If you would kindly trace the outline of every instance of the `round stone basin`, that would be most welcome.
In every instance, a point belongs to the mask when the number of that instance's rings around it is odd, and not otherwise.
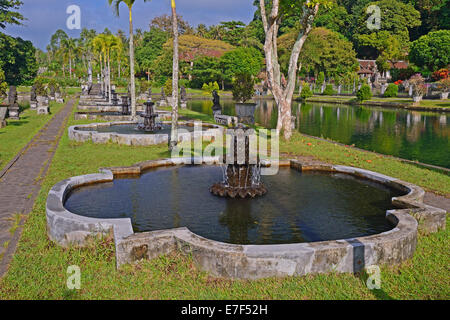
[[[89,127],[79,127],[78,130],[81,131],[96,131],[100,133],[113,133],[130,135],[141,134],[145,135],[164,134],[171,135],[171,125],[167,124],[163,124],[163,129],[153,132],[148,132],[141,130],[137,129],[137,124],[116,124],[109,126],[99,126],[95,128]],[[178,128],[180,130],[185,130],[189,132],[194,132],[194,126],[184,125],[179,125]],[[204,126],[200,126],[201,130],[205,131],[211,128],[209,128]]]
[[[263,176],[263,181],[269,192],[263,197],[252,199],[231,199],[216,197],[209,192],[210,186],[223,179],[222,169],[218,166],[174,166],[148,170],[139,177],[116,177],[112,182],[93,184],[73,189],[66,197],[65,208],[71,212],[85,217],[105,219],[130,218],[135,233],[186,227],[194,233],[205,238],[232,244],[281,244],[311,242],[354,238],[378,234],[391,230],[396,227],[386,219],[386,211],[393,208],[392,198],[403,194],[380,183],[343,173],[327,173],[320,171],[303,172],[282,167],[276,176]]]

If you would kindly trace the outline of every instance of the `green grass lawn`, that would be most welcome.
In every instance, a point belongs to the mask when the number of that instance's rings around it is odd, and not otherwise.
[[[413,259],[400,266],[382,266],[382,290],[370,291],[365,285],[366,275],[333,274],[277,279],[273,278],[255,281],[235,281],[215,278],[197,269],[190,257],[171,255],[133,265],[128,265],[117,271],[115,267],[115,257],[112,239],[107,237],[92,243],[88,248],[62,248],[49,241],[46,234],[45,202],[49,190],[55,183],[72,176],[97,172],[100,167],[131,165],[140,161],[169,157],[166,145],[150,147],[130,147],[113,144],[95,145],[91,143],[77,143],[68,140],[67,131],[63,136],[32,212],[27,219],[22,236],[8,273],[0,281],[0,299],[446,299],[450,298],[450,276],[448,269],[450,258],[448,247],[449,229],[429,236],[420,236],[416,254]],[[363,167],[400,177],[411,182],[418,182],[429,189],[450,192],[450,182],[446,176],[375,155],[306,138],[296,133],[290,143],[282,143],[280,151],[314,156],[320,159]],[[82,277],[81,290],[73,291],[66,290],[67,266],[80,265]],[[83,120],[75,121],[71,116],[68,125],[96,122]],[[189,110],[179,113],[195,117]]]
[[[50,102],[50,107],[51,115],[37,115],[36,110],[30,110],[27,104],[25,111],[21,113],[20,120],[7,120],[8,125],[0,130],[0,170],[2,170],[15,156],[19,151],[27,145],[27,144],[50,119],[61,110],[63,104],[59,104],[55,102]]]

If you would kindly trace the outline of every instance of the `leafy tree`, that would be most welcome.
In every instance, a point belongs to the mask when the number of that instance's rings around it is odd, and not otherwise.
[[[221,22],[219,26],[219,27],[222,31],[222,39],[219,39],[226,42],[234,46],[237,46],[242,41],[245,28],[246,24],[241,21],[230,21],[228,22]]]
[[[143,36],[142,44],[136,48],[136,61],[139,69],[143,70],[148,71],[152,70],[156,60],[163,52],[163,46],[167,41],[169,37],[167,33],[162,30],[158,28],[152,27],[149,32],[145,32]]]
[[[305,42],[303,49],[299,57],[300,64],[307,73],[311,72],[315,74],[323,71],[328,76],[334,76],[358,70],[358,63],[356,57],[356,53],[353,49],[352,43],[336,32],[321,27],[319,28],[314,28]],[[289,65],[290,52],[295,42],[296,30],[279,37],[279,52],[282,71],[286,71]]]
[[[204,56],[206,57],[200,57],[195,60],[193,66],[192,70],[189,72],[192,78],[191,83],[191,88],[201,88],[203,84],[215,81],[221,82],[223,78],[223,75],[219,58]]]
[[[6,93],[8,88],[8,84],[5,81],[5,75],[4,71],[0,68],[0,96],[4,96]]]
[[[168,34],[172,34],[172,17],[166,14],[159,16],[152,19],[150,23],[150,29],[154,29],[152,28],[158,29]],[[191,27],[187,21],[185,21],[181,15],[177,15],[178,25],[178,31],[180,35],[189,34],[193,34],[195,30]]]
[[[14,85],[29,84],[35,77],[37,73],[38,67],[36,59],[36,51],[33,45],[30,41],[26,41],[19,38],[13,38],[0,32],[0,68],[4,71],[6,82],[10,85]]]
[[[18,0],[0,0],[0,28],[5,29],[7,24],[11,24],[20,25],[24,18],[19,12],[15,11],[19,9],[23,2]]]
[[[362,13],[359,17],[357,26],[355,30],[355,40],[360,53],[364,54],[368,58],[376,58],[380,50],[380,42],[388,41],[395,37],[399,43],[400,48],[404,51],[408,50],[410,41],[409,30],[421,25],[420,14],[411,4],[406,4],[396,0],[380,0],[382,1],[371,2],[365,6]],[[380,8],[382,17],[381,30],[370,30],[367,26],[367,22],[369,15],[365,9],[370,5],[375,5]]]
[[[415,63],[416,65],[429,71],[434,71],[447,66],[450,62],[450,30],[441,30],[439,31],[431,32],[427,35],[423,36],[412,43],[409,57],[411,62]]]
[[[234,77],[238,74],[248,74],[252,76],[257,76],[260,72],[263,66],[263,57],[260,51],[254,48],[238,48],[238,49],[225,53],[221,59],[221,63],[223,71],[223,76],[227,83],[232,83]]]
[[[344,35],[348,38],[351,36],[350,31],[352,23],[351,15],[347,11],[345,7],[340,5],[336,5],[329,8],[323,7],[320,8],[318,15],[314,23],[315,27],[322,27]]]

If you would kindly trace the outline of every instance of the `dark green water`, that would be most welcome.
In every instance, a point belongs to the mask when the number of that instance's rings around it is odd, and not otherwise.
[[[417,112],[400,109],[318,104],[305,104],[293,103],[293,114],[296,118],[296,127],[301,133],[329,139],[349,145],[353,144],[358,147],[367,150],[411,160],[415,160],[425,163],[450,168],[450,113]],[[258,103],[255,115],[256,123],[271,129],[276,128],[278,114],[272,100]],[[212,101],[190,101],[188,107],[193,110],[212,115]],[[227,115],[235,115],[234,102],[222,100],[223,113]]]
[[[253,199],[230,199],[217,197],[208,192],[211,185],[222,180],[222,168],[214,166],[187,166],[162,168],[149,171],[136,179],[117,179],[113,182],[87,186],[75,190],[69,194],[65,207],[73,213],[95,218],[131,218],[135,232],[153,231],[187,226],[192,232],[209,239],[236,244],[271,244],[292,243],[344,239],[381,233],[393,229],[392,225],[385,219],[386,211],[392,208],[391,198],[401,194],[376,183],[341,174],[302,173],[284,167],[276,176],[262,176],[268,192],[265,196]]]

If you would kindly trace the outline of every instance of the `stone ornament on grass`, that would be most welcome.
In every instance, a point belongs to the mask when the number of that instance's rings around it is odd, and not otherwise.
[[[15,86],[10,86],[10,89],[8,95],[8,105],[9,105],[8,109],[9,113],[9,118],[13,120],[20,120],[20,110],[19,106],[17,102],[17,90]]]
[[[38,115],[43,114],[49,114],[49,98],[45,96],[37,96],[38,105],[37,108],[37,113]]]

